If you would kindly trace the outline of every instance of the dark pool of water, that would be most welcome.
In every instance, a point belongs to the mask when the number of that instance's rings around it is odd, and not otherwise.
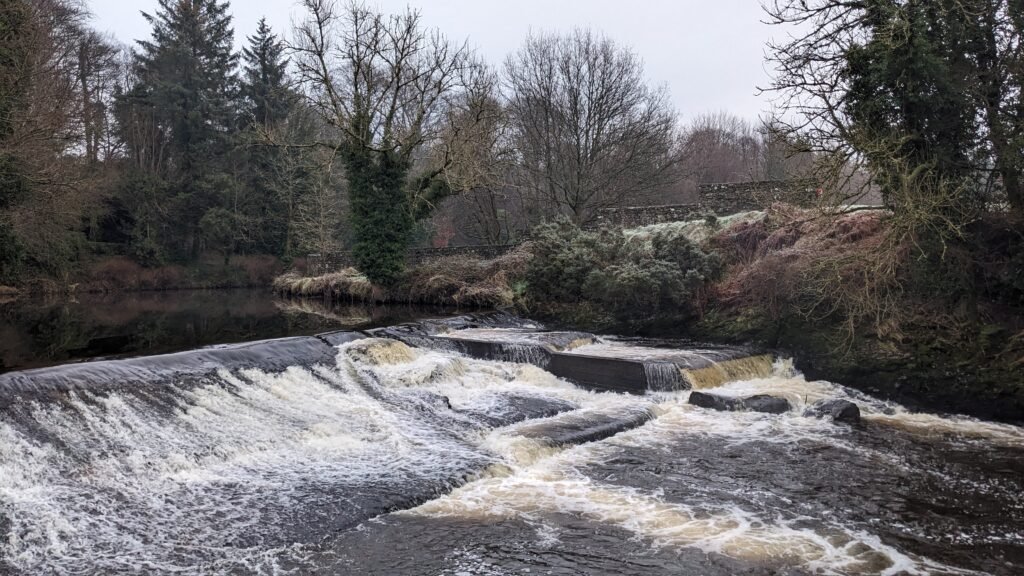
[[[433,307],[363,305],[282,300],[263,289],[148,292],[121,294],[84,294],[69,298],[42,300],[22,300],[0,303],[0,373],[98,358],[137,356],[175,352],[210,345],[314,334],[330,330],[363,329],[419,319],[454,314],[451,310]]]

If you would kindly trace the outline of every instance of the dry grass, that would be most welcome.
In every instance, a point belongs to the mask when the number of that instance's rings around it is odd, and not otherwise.
[[[315,277],[306,277],[294,271],[278,277],[273,284],[274,290],[281,295],[300,297],[319,297],[335,300],[393,302],[497,308],[513,306],[517,295],[517,283],[523,278],[531,256],[528,246],[523,245],[498,258],[489,259],[455,256],[428,261],[408,271],[405,278],[395,286],[387,290],[372,285],[366,277],[353,268]]]
[[[10,303],[18,299],[20,295],[20,291],[18,289],[8,286],[0,285],[0,304]]]
[[[483,307],[508,307],[513,305],[516,297],[515,284],[524,277],[531,255],[527,246],[520,246],[510,252],[497,258],[488,260],[475,258],[455,257],[442,258],[427,262],[411,270],[405,282],[405,298],[412,302],[436,304],[448,304]]]
[[[830,216],[782,205],[772,206],[764,221],[738,223],[721,231],[710,240],[710,244],[726,256],[731,266],[724,280],[715,287],[715,299],[728,306],[757,308],[775,319],[798,312],[811,320],[838,316],[852,328],[868,320],[881,329],[894,314],[901,298],[897,270],[906,252],[888,247],[886,212],[881,210],[861,211]]]
[[[166,266],[155,268],[145,268],[127,257],[117,256],[99,261],[87,271],[82,291],[99,292],[178,289],[189,285],[187,271],[181,266]]]
[[[339,300],[346,299],[350,300],[371,301],[377,299],[379,292],[365,276],[353,268],[346,268],[341,271],[313,277],[306,277],[294,272],[288,272],[276,278],[272,284],[274,291],[282,295],[305,297],[316,296]]]

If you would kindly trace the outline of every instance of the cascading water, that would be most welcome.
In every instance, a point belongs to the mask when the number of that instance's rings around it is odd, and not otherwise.
[[[673,391],[682,390],[688,387],[682,376],[681,369],[675,364],[663,362],[645,362],[643,365],[647,387],[652,390],[659,391]]]
[[[310,352],[302,365],[246,367],[247,357],[216,371],[195,371],[157,386],[86,386],[21,395],[0,403],[0,535],[0,574],[174,573],[179,574],[733,574],[737,573],[916,574],[1019,574],[1024,568],[1024,429],[965,418],[917,414],[825,382],[807,382],[788,365],[717,355],[719,363],[736,362],[694,379],[723,397],[769,394],[786,398],[793,408],[785,414],[710,411],[687,404],[688,392],[673,386],[643,395],[585,391],[528,363],[475,360],[445,349],[416,349],[395,340],[372,338],[342,344],[327,355]],[[820,399],[849,399],[861,407],[864,423],[854,427],[804,415],[804,409]],[[677,363],[652,361],[653,379],[683,378]],[[76,382],[73,368],[52,382]],[[138,367],[108,374],[150,374]],[[666,351],[629,352],[663,359]]]

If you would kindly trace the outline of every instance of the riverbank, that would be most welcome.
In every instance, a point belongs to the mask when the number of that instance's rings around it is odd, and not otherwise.
[[[311,279],[290,273],[274,281],[278,294],[341,301],[410,302],[510,309],[561,328],[632,335],[683,338],[722,344],[755,344],[792,357],[809,377],[842,383],[923,409],[1016,422],[1024,422],[1024,274],[1019,257],[1024,251],[1017,224],[995,214],[973,225],[970,241],[950,248],[944,261],[923,263],[908,240],[894,238],[890,213],[863,206],[832,214],[778,204],[765,211],[624,230],[584,231],[569,225],[553,225],[535,234],[533,242],[501,258],[490,260],[459,258],[437,260],[414,268],[402,282],[388,290],[374,287],[354,269]]]
[[[833,215],[775,205],[762,218],[736,222],[709,235],[701,244],[724,259],[725,271],[721,278],[708,286],[694,315],[671,314],[634,327],[638,334],[687,338],[725,344],[755,344],[791,357],[809,378],[833,381],[924,410],[966,414],[1003,421],[1024,422],[1024,304],[1018,224],[996,214],[976,223],[964,245],[951,247],[944,261],[923,266],[914,246],[893,244],[890,216],[887,211],[864,209]]]
[[[498,257],[489,259],[471,256],[444,257],[422,263],[410,269],[400,281],[389,287],[374,286],[364,275],[354,268],[348,268],[332,273],[310,277],[297,272],[290,272],[277,277],[272,284],[273,291],[280,296],[292,298],[316,298],[328,301],[431,305],[487,309],[508,309],[518,307],[522,301],[526,270],[533,255],[529,244],[524,244]]]
[[[57,297],[84,294],[155,292],[188,290],[266,288],[287,269],[305,270],[305,259],[297,259],[287,262],[271,255],[235,255],[226,260],[222,255],[209,253],[188,264],[169,264],[154,266],[145,266],[127,256],[111,256],[91,261],[61,277],[51,276],[36,276],[24,278],[14,286],[0,286],[0,301],[9,301],[20,298]]]

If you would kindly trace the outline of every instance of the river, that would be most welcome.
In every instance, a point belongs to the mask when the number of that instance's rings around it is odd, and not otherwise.
[[[137,356],[181,351],[209,345],[313,334],[335,329],[360,329],[447,314],[442,308],[409,306],[372,306],[312,301],[292,301],[275,298],[268,289],[227,289],[223,290],[188,290],[79,295],[68,297],[0,301],[0,372],[39,367],[98,358]]]
[[[409,330],[376,332],[372,338],[303,338],[154,359],[94,363],[0,376],[0,565],[0,574],[378,574],[383,575],[642,574],[1024,574],[1024,428],[963,417],[916,413],[829,382],[807,380],[784,358],[752,363],[749,373],[721,369],[718,379],[683,372],[685,382],[726,398],[768,394],[788,400],[790,409],[780,414],[714,411],[691,405],[686,385],[634,394],[584,389],[546,371],[544,355],[525,354],[522,362],[470,358],[454,333],[428,340]],[[486,327],[472,335],[480,341],[496,333],[521,346],[558,346],[568,354],[682,366],[696,358],[715,369],[729,362],[723,352],[676,343],[568,336],[556,339],[522,321],[506,334]],[[846,424],[805,415],[805,408],[822,399],[846,399],[860,406],[862,423]]]

